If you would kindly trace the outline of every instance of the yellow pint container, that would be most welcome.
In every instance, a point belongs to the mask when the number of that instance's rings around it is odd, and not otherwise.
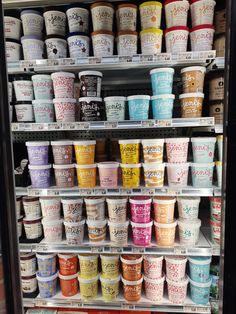
[[[84,300],[90,300],[95,299],[97,298],[98,288],[98,276],[89,279],[85,279],[80,276],[78,277],[79,281],[80,291],[81,299]]]
[[[140,186],[140,172],[141,164],[121,164],[122,174],[122,179],[123,187],[126,188],[136,188]]]
[[[140,143],[141,141],[137,139],[133,139],[135,140],[119,140],[120,150],[122,163],[125,164],[138,164],[139,162],[139,153]]]
[[[102,254],[101,256],[100,254],[102,270],[102,274],[103,278],[110,279],[114,279],[118,277],[119,275],[119,255],[110,255]]]
[[[95,149],[96,141],[74,141],[73,143],[75,151],[76,161],[78,165],[83,165],[94,164],[95,154]]]
[[[92,164],[88,165],[75,165],[77,174],[77,177],[79,188],[94,188],[96,185],[96,164]]]
[[[141,24],[141,29],[144,30],[150,28],[154,28],[159,29],[161,24],[161,17],[162,7],[162,3],[161,3],[157,1],[146,1],[148,2],[143,2],[139,7],[140,12]]]
[[[103,299],[108,302],[112,301],[116,299],[119,293],[119,286],[120,276],[117,277],[113,279],[108,279],[101,275],[100,277],[102,292]]]
[[[79,260],[80,272],[80,277],[86,279],[90,279],[96,277],[98,274],[98,255],[86,254],[81,254],[79,255],[78,256]]]

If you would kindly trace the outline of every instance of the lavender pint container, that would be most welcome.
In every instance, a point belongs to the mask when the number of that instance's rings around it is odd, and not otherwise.
[[[50,174],[51,166],[50,164],[48,165],[29,165],[30,176],[33,189],[34,188],[46,188],[50,187]]]
[[[45,141],[41,142],[26,142],[26,143],[28,154],[29,161],[30,165],[48,165],[48,157],[49,143],[48,141]]]

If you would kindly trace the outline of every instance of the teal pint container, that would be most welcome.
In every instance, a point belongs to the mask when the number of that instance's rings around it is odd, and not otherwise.
[[[173,84],[174,69],[172,68],[159,68],[157,69],[152,69],[150,72],[151,77],[152,89],[153,95],[155,95],[172,94]]]
[[[149,110],[150,96],[146,95],[134,95],[136,96],[131,96],[127,97],[128,103],[129,115],[129,119],[132,120],[147,120],[149,115]]]
[[[193,158],[194,162],[199,163],[209,163],[213,162],[215,149],[216,137],[194,137],[196,138],[191,138],[193,153]]]
[[[204,305],[208,304],[209,300],[210,291],[211,283],[212,282],[211,278],[205,283],[199,283],[194,281],[189,278],[190,286],[190,295],[191,299],[194,303]]]
[[[32,101],[34,113],[36,123],[47,123],[54,122],[54,108],[53,101],[51,100],[34,100]]]
[[[201,283],[205,283],[209,281],[210,275],[210,271],[211,257],[209,256],[205,256],[207,257],[188,257],[189,265],[189,273],[190,279],[194,281],[195,282]]]
[[[212,163],[192,163],[191,165],[192,181],[193,187],[198,188],[212,188],[213,172],[214,167],[215,163],[214,162]]]
[[[153,118],[156,119],[172,119],[173,113],[173,107],[175,96],[176,95],[170,94],[162,94],[164,95],[160,95],[152,96],[151,98],[152,108]]]

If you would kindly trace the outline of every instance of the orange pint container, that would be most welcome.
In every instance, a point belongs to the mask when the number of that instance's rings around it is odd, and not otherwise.
[[[59,262],[59,268],[60,274],[64,276],[68,276],[73,275],[77,273],[78,259],[76,255],[72,254],[58,254]]]
[[[122,264],[122,273],[123,279],[130,281],[135,281],[139,280],[142,276],[141,272],[142,268],[142,262],[143,258],[142,255],[123,255],[120,257]]]
[[[125,300],[130,301],[139,301],[141,297],[142,286],[143,278],[142,276],[139,280],[135,281],[129,281],[122,278],[123,285],[124,295]]]
[[[78,273],[77,273],[73,275],[68,276],[64,276],[59,273],[60,283],[60,284],[62,295],[68,297],[76,295],[78,292]]]

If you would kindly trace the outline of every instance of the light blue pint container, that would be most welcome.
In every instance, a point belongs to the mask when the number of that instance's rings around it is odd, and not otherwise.
[[[159,69],[154,69],[150,71],[152,86],[153,95],[170,94],[172,94],[173,84],[174,69],[172,68],[157,68]]]
[[[193,302],[197,304],[205,305],[209,302],[209,298],[211,282],[212,282],[211,278],[205,283],[198,283],[194,281],[192,281],[189,277],[190,287],[190,296]]]
[[[136,96],[131,96],[127,97],[128,102],[129,114],[129,119],[132,120],[147,120],[149,115],[149,110],[150,96],[146,95],[134,95]]]
[[[57,272],[51,276],[47,277],[41,277],[38,272],[37,275],[37,277],[39,289],[39,293],[41,298],[51,298],[56,295],[57,289],[57,282],[58,272]]]
[[[153,96],[151,97],[152,103],[152,108],[153,118],[156,119],[172,119],[173,113],[173,105],[175,97],[175,95],[171,94],[166,95],[162,94],[164,95],[159,95]]]
[[[34,91],[35,99],[38,100],[48,100],[53,99],[53,94],[54,96],[53,89],[53,85],[51,77],[51,75],[43,74],[37,74],[32,76],[33,87]]]
[[[54,105],[52,100],[34,100],[32,101],[34,113],[36,123],[45,123],[54,122]]]
[[[216,138],[214,137],[194,137],[196,138],[191,138],[193,153],[193,158],[194,162],[199,163],[209,163],[213,162],[215,149]]]
[[[215,163],[214,162],[212,163],[192,163],[191,165],[192,181],[193,187],[198,188],[212,188],[213,172],[214,167]]]
[[[205,256],[207,257],[189,257],[188,259],[189,263],[190,279],[194,281],[195,282],[201,283],[205,283],[209,281],[210,277],[210,271],[211,257],[209,256]]]
[[[56,271],[56,254],[49,254],[45,253],[39,254],[40,253],[36,254],[36,255],[38,267],[38,276],[43,277],[48,277],[53,275]]]

